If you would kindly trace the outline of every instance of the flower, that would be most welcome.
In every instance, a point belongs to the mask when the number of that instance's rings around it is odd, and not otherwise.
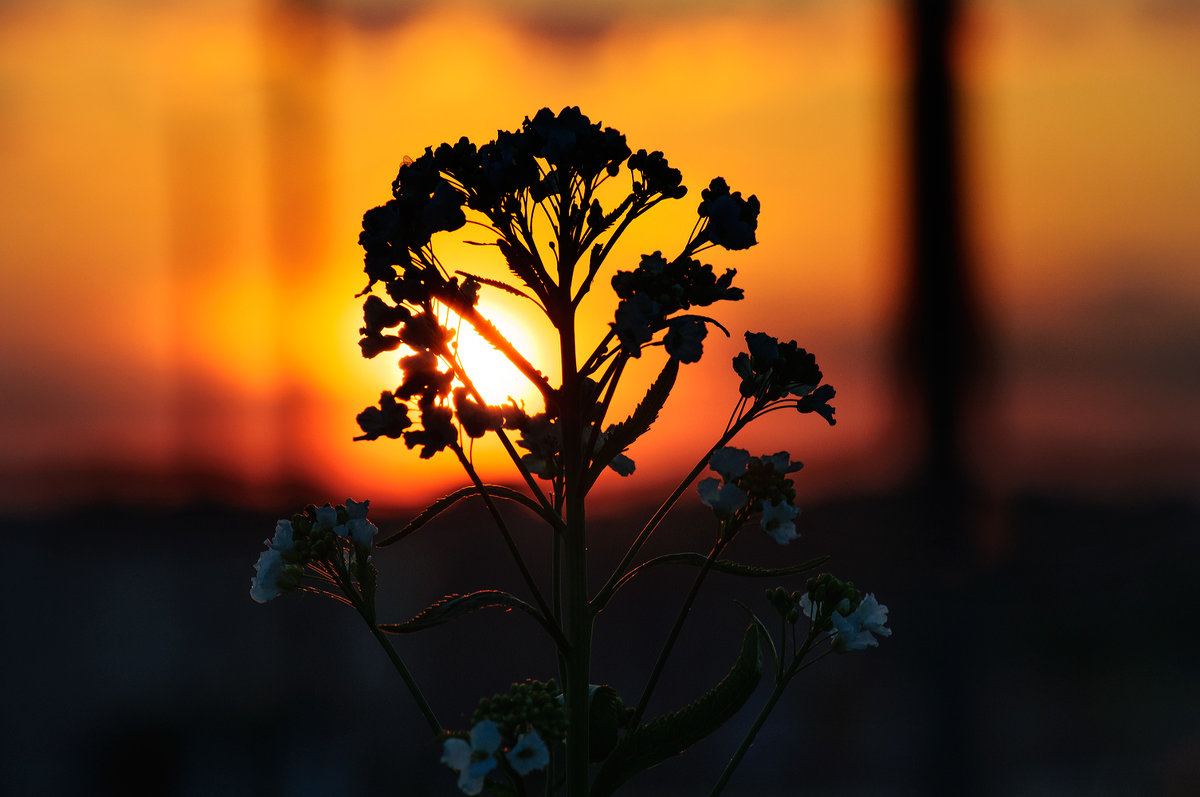
[[[698,210],[700,217],[709,219],[705,229],[706,239],[729,250],[746,249],[756,244],[755,234],[760,207],[756,195],[743,200],[740,192],[731,192],[724,178],[716,177],[711,182],[709,188],[702,190],[702,201]]]
[[[768,503],[764,500],[762,510],[762,528],[782,546],[799,536],[795,530],[794,520],[799,513],[799,509],[783,500],[776,502]]]
[[[278,520],[274,539],[263,541],[268,547],[260,556],[254,567],[257,574],[251,581],[250,597],[257,602],[264,603],[280,595],[285,591],[295,586],[293,574],[288,572],[288,564],[284,557],[284,553],[294,550],[294,530],[289,520]]]
[[[400,438],[407,427],[411,425],[411,421],[408,417],[406,405],[396,402],[395,393],[385,391],[381,393],[379,406],[368,407],[358,414],[356,420],[365,434],[352,438],[356,441],[363,440],[374,440],[382,436],[393,438]]]
[[[532,771],[546,767],[550,760],[547,746],[536,731],[530,731],[520,735],[512,749],[506,755],[507,759],[517,773],[523,776]]]
[[[731,482],[722,483],[720,479],[711,478],[700,481],[697,486],[702,502],[713,509],[720,516],[731,516],[746,505],[748,498],[746,491]]]
[[[873,594],[867,594],[850,614],[844,617],[840,611],[834,611],[831,616],[833,643],[834,649],[840,652],[863,649],[879,645],[874,635],[891,636],[891,629],[885,627],[888,611],[887,607],[879,604]]]
[[[369,500],[360,502],[347,498],[346,505],[347,523],[336,526],[334,530],[340,537],[347,537],[358,546],[365,549],[371,548],[375,536],[378,532],[378,528],[366,518],[369,504]]]
[[[718,473],[727,481],[738,478],[746,473],[750,458],[748,451],[732,447],[723,447],[715,451],[709,460],[710,468]]]
[[[470,731],[470,744],[458,737],[445,740],[441,762],[459,773],[458,787],[467,795],[477,795],[481,793],[486,775],[498,765],[494,754],[501,744],[501,738],[498,724],[491,720],[485,720],[476,724]]]
[[[338,525],[337,510],[327,503],[325,506],[316,508],[316,517],[312,529],[315,532],[332,530]]]

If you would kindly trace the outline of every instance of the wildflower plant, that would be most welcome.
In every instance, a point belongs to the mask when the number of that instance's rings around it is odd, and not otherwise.
[[[261,603],[295,589],[325,593],[349,605],[366,621],[406,684],[464,794],[610,796],[639,773],[681,753],[741,711],[761,681],[766,650],[776,687],[711,793],[720,794],[792,677],[828,653],[861,650],[888,635],[886,606],[827,573],[808,580],[806,591],[770,588],[765,601],[779,615],[776,632],[753,611],[729,674],[699,699],[671,714],[647,720],[645,711],[699,590],[712,570],[752,578],[785,578],[819,568],[825,557],[774,568],[756,568],[721,556],[746,525],[759,525],[763,543],[786,545],[798,537],[793,475],[802,467],[785,452],[756,456],[729,445],[743,428],[771,413],[814,414],[834,424],[833,388],[825,384],[813,354],[762,332],[745,333],[746,349],[732,363],[738,383],[730,419],[711,446],[634,536],[617,567],[597,580],[588,562],[587,496],[606,469],[627,477],[636,466],[625,452],[651,428],[672,390],[681,366],[700,361],[709,331],[728,333],[704,308],[744,298],[734,269],[717,270],[700,258],[755,246],[759,203],[715,178],[702,190],[696,224],[678,254],[645,253],[637,263],[606,272],[610,253],[627,228],[662,202],[682,200],[688,190],[661,152],[631,151],[621,132],[593,123],[575,107],[556,113],[546,109],[480,147],[464,138],[405,161],[392,185],[392,198],[362,217],[366,280],[360,346],[364,358],[399,351],[400,382],[357,416],[361,440],[398,439],[424,459],[448,452],[459,460],[471,484],[431,504],[407,525],[378,542],[366,501],[307,508],[279,524],[257,564],[250,595]],[[446,729],[388,637],[422,631],[489,607],[520,610],[535,619],[555,645],[554,680],[520,682],[503,694],[481,699],[470,728]],[[492,589],[442,596],[406,622],[380,622],[376,616],[374,550],[403,541],[460,499],[481,499],[522,576],[524,595]],[[626,584],[662,565],[692,566],[697,573],[639,696],[592,683],[592,633],[599,616]],[[558,335],[560,381],[555,385],[477,309],[483,290],[500,290],[523,298],[547,318]],[[538,390],[540,407],[485,402],[458,355],[456,327],[471,325]],[[714,533],[697,541],[708,553],[682,552],[645,559],[641,550],[692,484],[714,515]],[[513,278],[506,282],[453,269],[439,258],[434,244],[467,226],[501,254]],[[551,572],[536,577],[497,507],[501,500],[521,504],[549,527]],[[617,301],[607,332],[592,351],[581,351],[576,310],[601,279],[610,282]],[[664,363],[630,416],[613,423],[609,410],[628,361],[646,356]],[[469,454],[471,439],[494,435],[512,460],[518,487],[483,483]],[[629,187],[611,201],[612,186],[623,178]]]

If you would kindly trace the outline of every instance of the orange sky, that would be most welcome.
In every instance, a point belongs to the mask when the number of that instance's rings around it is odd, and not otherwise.
[[[414,502],[462,480],[450,456],[422,462],[396,442],[352,443],[355,414],[395,382],[390,358],[368,363],[356,351],[362,257],[356,242],[362,211],[384,201],[401,157],[464,134],[481,143],[542,107],[572,105],[625,133],[632,148],[664,149],[693,192],[631,232],[627,254],[678,247],[690,229],[700,188],[715,174],[763,202],[757,248],[713,256],[714,265],[736,267],[748,299],[720,310],[733,332],[759,327],[812,349],[839,391],[837,428],[814,422],[756,429],[747,444],[804,458],[814,491],[877,484],[901,467],[887,360],[898,267],[898,39],[892,4],[870,1],[763,4],[748,11],[629,13],[588,35],[554,37],[500,13],[461,5],[414,11],[397,27],[371,30],[333,16],[317,21],[269,10],[267,3],[189,2],[166,6],[56,1],[11,4],[0,12],[0,274],[4,278],[0,362],[6,375],[0,404],[1,470],[11,488],[63,469],[166,469],[195,460],[253,491],[289,475],[319,482],[330,494]],[[1200,161],[1189,136],[1200,127],[1198,24],[1150,17],[1139,4],[1018,3],[977,3],[961,53],[968,90],[972,230],[1005,368],[996,408],[1007,474],[1020,473],[1049,441],[1063,451],[1118,439],[1126,453],[1167,450],[1196,462],[1200,433],[1191,407],[1200,387],[1185,371],[1197,352]],[[737,387],[727,362],[741,343],[710,340],[705,361],[686,370],[657,432],[632,451],[643,487],[689,463],[708,443],[695,429],[723,425]],[[612,301],[603,289],[585,307],[597,330],[611,317]],[[628,402],[640,395],[652,364],[628,377]]]

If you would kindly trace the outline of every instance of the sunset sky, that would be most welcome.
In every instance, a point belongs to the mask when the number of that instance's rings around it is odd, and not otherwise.
[[[692,192],[631,230],[622,268],[643,252],[679,249],[691,228],[700,189],[717,174],[762,202],[757,247],[742,253],[709,252],[714,267],[735,267],[747,300],[718,309],[735,340],[708,339],[704,361],[686,369],[657,429],[629,453],[640,465],[631,486],[643,490],[685,471],[719,432],[737,396],[730,361],[746,329],[767,331],[811,349],[838,392],[838,425],[830,430],[812,416],[752,430],[743,444],[769,452],[785,448],[808,465],[803,493],[822,495],[890,484],[909,462],[890,361],[901,280],[903,43],[895,3],[867,0],[730,4],[596,0],[565,10],[550,2],[392,4],[374,0],[321,4],[207,0],[174,2],[0,2],[0,373],[0,474],[7,498],[55,502],[103,490],[137,500],[164,474],[198,469],[220,475],[245,496],[265,495],[283,480],[313,481],[334,501],[349,494],[394,503],[416,503],[463,481],[449,453],[423,462],[397,442],[353,443],[355,414],[397,383],[394,358],[363,361],[356,345],[363,277],[357,238],[363,211],[385,201],[401,158],[464,135],[481,144],[541,108],[571,105],[626,134],[631,148],[663,149]],[[1190,490],[1200,484],[1200,165],[1200,14],[1184,1],[982,0],[968,5],[957,54],[965,91],[969,235],[998,358],[980,464],[1002,486]],[[616,305],[603,280],[582,317],[598,338]],[[657,365],[647,358],[626,377],[625,410],[642,394]],[[533,360],[551,371],[545,329],[523,321]],[[495,450],[476,450],[492,479],[509,479]],[[486,270],[494,265],[462,246],[460,269]],[[496,300],[494,312],[527,319],[521,304]]]

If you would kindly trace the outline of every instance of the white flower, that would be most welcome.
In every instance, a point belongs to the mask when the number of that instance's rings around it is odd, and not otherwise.
[[[732,447],[724,447],[714,451],[709,461],[710,468],[720,474],[727,481],[735,479],[745,474],[747,470],[750,458],[748,451]]]
[[[327,506],[316,508],[316,519],[313,525],[313,531],[332,530],[337,524],[337,512],[335,508],[327,504]]]
[[[365,549],[371,548],[374,538],[378,532],[378,528],[370,521],[365,518],[354,518],[349,520],[346,526],[349,538],[358,546]]]
[[[702,501],[706,505],[711,507],[719,514],[732,515],[746,505],[748,498],[746,491],[734,484],[726,482],[722,484],[720,480],[715,478],[709,478],[698,483],[697,488]]]
[[[762,515],[762,527],[777,543],[784,545],[799,536],[795,530],[794,520],[799,513],[799,509],[782,500],[775,503],[769,503],[763,502]]]
[[[494,754],[501,744],[501,738],[498,724],[491,720],[485,720],[476,724],[470,731],[470,743],[458,738],[447,739],[444,743],[444,751],[440,761],[459,773],[458,787],[467,795],[477,795],[481,793],[486,775],[498,765]]]
[[[337,535],[343,537],[349,537],[359,548],[370,549],[374,538],[378,531],[377,527],[370,521],[366,519],[369,504],[369,500],[358,502],[348,498],[346,502],[347,523],[335,526],[334,530]]]
[[[258,575],[252,578],[250,594],[254,601],[264,603],[282,594],[283,590],[279,585],[280,577],[284,574],[286,563],[283,558],[283,554],[294,546],[292,524],[287,520],[278,520],[274,539],[263,541],[268,547],[260,556],[254,567]]]
[[[782,451],[769,456],[765,456],[758,458],[765,464],[771,464],[777,472],[786,474],[798,471],[803,467],[802,463],[790,461],[790,452]]]
[[[859,650],[878,645],[878,641],[873,634],[884,636],[891,636],[891,629],[885,627],[888,611],[887,607],[879,604],[873,594],[868,594],[862,600],[857,608],[845,617],[838,611],[834,611],[831,616],[834,649],[840,651]]]
[[[548,765],[550,759],[548,749],[544,742],[536,731],[530,731],[519,736],[515,745],[506,755],[509,762],[517,773],[523,776],[532,771],[542,769]]]

